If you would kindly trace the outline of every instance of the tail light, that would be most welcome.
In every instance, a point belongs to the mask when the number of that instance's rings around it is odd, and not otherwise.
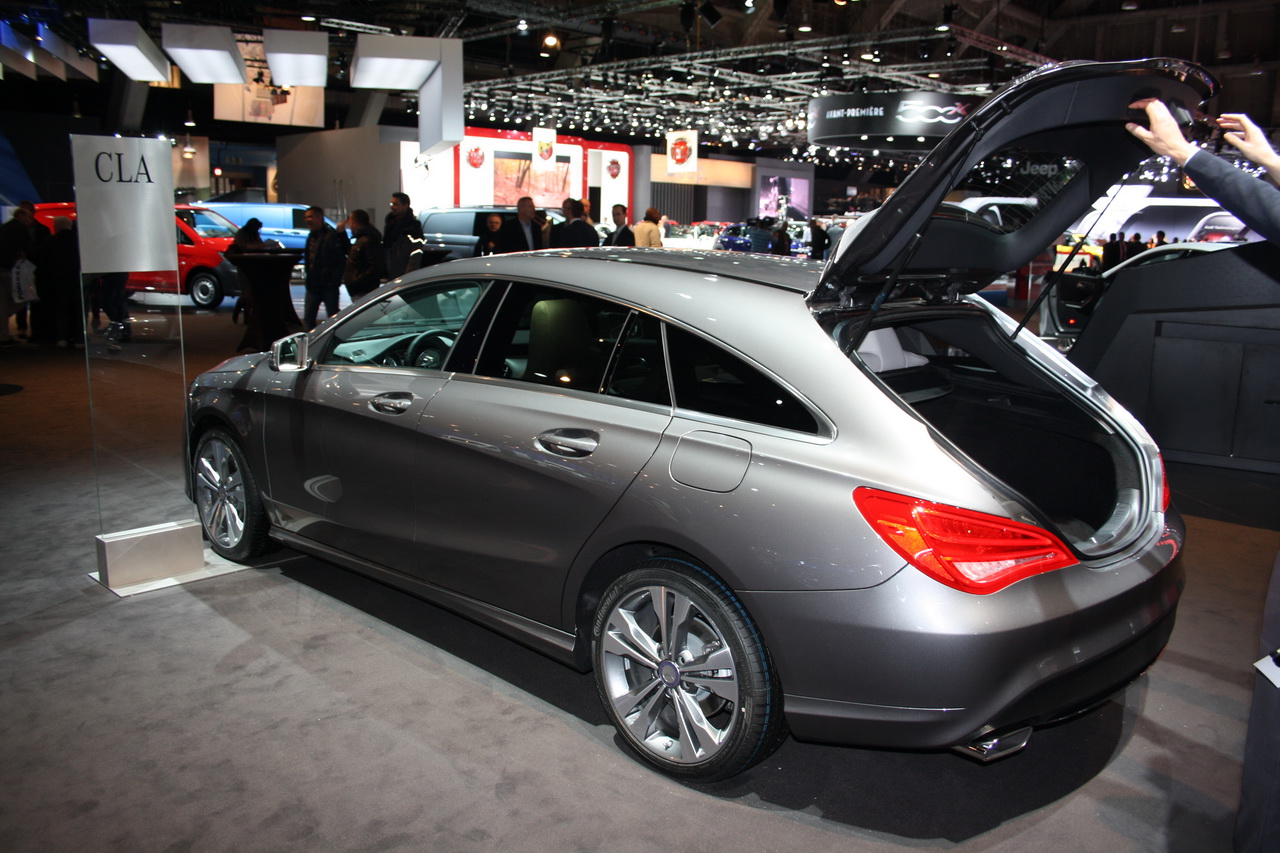
[[[1161,482],[1161,511],[1166,513],[1171,502],[1171,492],[1168,481],[1166,468],[1164,464],[1162,456],[1158,456],[1160,468]]]
[[[968,593],[987,594],[998,591],[1024,578],[1073,565],[1078,562],[1058,538],[1044,529],[1002,517],[861,486],[853,492],[854,502],[865,519],[883,540],[913,566],[946,585]]]

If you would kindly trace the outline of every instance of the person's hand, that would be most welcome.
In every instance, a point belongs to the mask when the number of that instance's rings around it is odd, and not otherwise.
[[[1280,164],[1280,157],[1274,150],[1262,130],[1244,114],[1223,114],[1217,120],[1218,127],[1225,131],[1223,137],[1246,157],[1253,162],[1268,168]]]
[[[1126,123],[1126,130],[1143,142],[1156,154],[1169,157],[1182,166],[1199,149],[1185,139],[1176,121],[1163,102],[1154,98],[1150,98],[1130,104],[1130,109],[1143,109],[1148,117],[1150,129],[1144,128],[1133,122]]]

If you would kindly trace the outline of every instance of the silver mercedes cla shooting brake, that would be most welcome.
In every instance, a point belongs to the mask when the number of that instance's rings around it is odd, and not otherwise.
[[[757,763],[786,737],[877,747],[960,750],[988,760],[1021,748],[1034,728],[1095,706],[1145,671],[1168,641],[1184,577],[1177,559],[1185,529],[1168,499],[1159,452],[1141,426],[1088,377],[971,292],[1031,259],[1147,154],[1123,128],[1135,99],[1154,96],[1190,110],[1217,88],[1200,68],[1171,60],[1056,65],[1027,75],[971,113],[875,213],[858,220],[827,264],[733,253],[622,249],[551,251],[451,261],[386,284],[313,332],[281,339],[270,352],[234,358],[195,379],[188,400],[190,488],[212,548],[241,561],[278,542],[416,593],[594,675],[603,705],[625,744],[644,762],[682,779],[722,779]],[[967,218],[940,202],[955,192],[1038,198],[1035,216],[1011,226]]]

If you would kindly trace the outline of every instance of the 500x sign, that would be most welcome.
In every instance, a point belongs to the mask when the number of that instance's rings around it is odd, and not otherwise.
[[[956,124],[967,115],[968,105],[959,102],[948,105],[931,104],[917,100],[900,101],[895,119],[907,123],[937,123]]]

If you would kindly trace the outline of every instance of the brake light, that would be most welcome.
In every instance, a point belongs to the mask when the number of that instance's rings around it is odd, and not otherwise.
[[[860,486],[852,495],[862,515],[882,539],[913,566],[942,583],[965,592],[977,594],[993,593],[1027,577],[1063,568],[1078,563],[1069,550],[1056,536],[1041,528],[998,516]]]
[[[1171,492],[1167,476],[1167,472],[1161,455],[1157,456],[1160,465],[1161,483],[1161,512],[1167,512],[1171,502]]]

